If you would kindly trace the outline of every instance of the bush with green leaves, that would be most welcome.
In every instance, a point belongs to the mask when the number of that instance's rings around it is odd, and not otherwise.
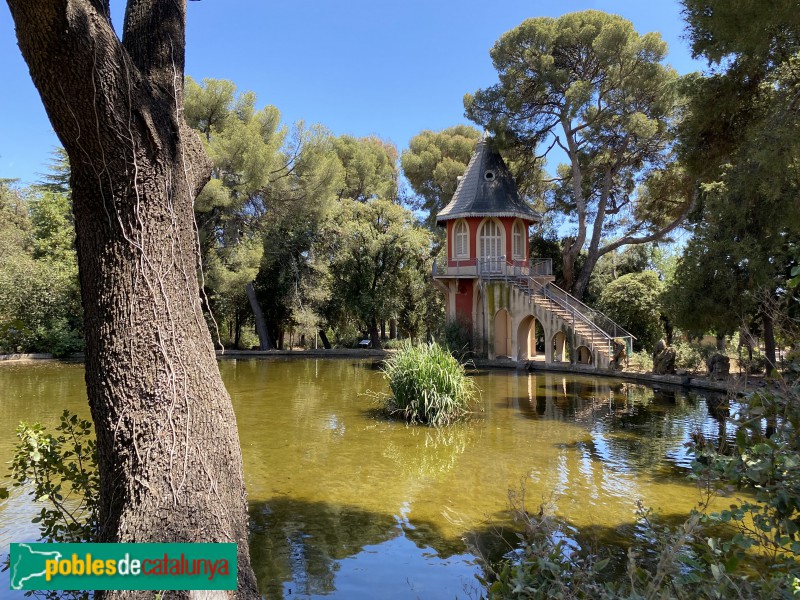
[[[675,360],[675,368],[696,372],[705,370],[705,357],[700,348],[688,342],[681,340],[677,340],[673,344],[676,353]]]
[[[634,350],[644,349],[651,352],[657,342],[664,334],[661,313],[660,291],[662,286],[657,273],[653,271],[626,274],[611,282],[602,290],[597,307],[635,336]]]
[[[476,400],[477,388],[473,380],[467,376],[465,369],[447,350],[436,343],[417,345],[406,343],[384,363],[383,371],[388,382],[392,395],[386,399],[385,407],[389,414],[400,416],[411,423],[422,423],[434,426],[446,425],[467,414],[478,406]]]
[[[443,327],[441,336],[443,345],[447,348],[454,357],[461,362],[465,362],[478,354],[471,325],[463,320],[459,319],[454,319],[446,322]]]
[[[707,519],[700,511],[694,512],[680,525],[666,523],[651,511],[638,506],[636,522],[637,535],[627,552],[626,559],[591,549],[591,543],[579,543],[575,530],[562,520],[541,510],[536,514],[528,514],[522,506],[512,510],[515,521],[523,525],[518,547],[497,564],[483,560],[485,575],[480,579],[486,587],[488,600],[546,600],[551,598],[568,599],[626,600],[660,599],[681,600],[733,598],[795,598],[800,589],[800,571],[788,561],[782,568],[762,568],[759,558],[746,554],[749,546],[746,538],[738,534],[723,538],[708,536]],[[750,559],[749,567],[741,568],[746,558]]]
[[[98,531],[98,521],[99,479],[97,467],[97,454],[92,423],[66,410],[62,413],[54,434],[38,423],[31,425],[20,423],[16,432],[18,440],[10,466],[12,483],[11,487],[23,487],[29,490],[29,494],[34,500],[45,503],[37,517],[32,520],[39,525],[41,540],[47,542],[78,542],[95,541]],[[8,488],[0,487],[0,498],[8,497]]]

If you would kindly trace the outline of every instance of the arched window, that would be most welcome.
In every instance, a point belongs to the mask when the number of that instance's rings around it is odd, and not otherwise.
[[[480,245],[479,249],[482,266],[483,269],[489,272],[499,272],[502,268],[502,263],[504,258],[502,232],[501,227],[497,221],[490,219],[483,223],[480,232],[479,241]]]
[[[468,236],[468,228],[466,222],[462,220],[457,222],[454,228],[453,249],[453,258],[464,259],[469,257]]]
[[[512,239],[512,248],[513,258],[519,260],[525,260],[525,247],[524,249],[525,233],[521,221],[516,221],[513,226]]]

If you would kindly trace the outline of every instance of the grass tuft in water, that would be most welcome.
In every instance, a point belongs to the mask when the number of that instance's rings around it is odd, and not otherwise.
[[[477,407],[477,385],[466,375],[465,368],[447,350],[435,343],[419,345],[403,344],[397,353],[386,361],[383,371],[393,395],[386,400],[385,407],[389,414],[401,417],[411,423],[422,423],[437,427],[448,424],[464,416]]]

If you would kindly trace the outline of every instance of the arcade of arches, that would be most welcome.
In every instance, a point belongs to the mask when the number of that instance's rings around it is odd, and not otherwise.
[[[512,335],[514,331],[512,317],[504,307],[496,312],[492,321],[492,337],[491,344],[495,358],[505,357],[520,361],[570,362],[569,351],[570,344],[566,333],[560,329],[548,335],[543,323],[532,314],[525,315],[519,322],[516,328],[516,336]],[[581,345],[576,348],[575,355],[575,362],[582,364],[593,364],[592,353],[588,347]]]

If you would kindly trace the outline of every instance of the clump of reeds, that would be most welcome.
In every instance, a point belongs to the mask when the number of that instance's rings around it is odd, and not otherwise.
[[[401,417],[412,423],[422,423],[434,426],[446,425],[471,412],[477,405],[476,399],[477,388],[473,380],[468,377],[464,367],[445,349],[435,343],[417,345],[405,344],[386,362],[383,369],[392,394],[386,401],[386,409],[390,414]]]

